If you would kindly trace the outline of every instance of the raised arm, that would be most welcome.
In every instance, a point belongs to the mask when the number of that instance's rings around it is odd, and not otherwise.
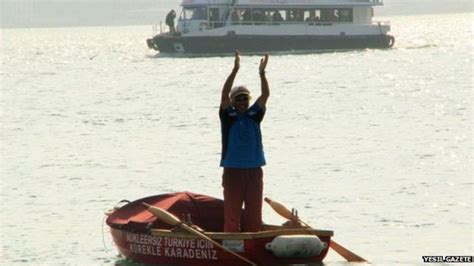
[[[231,104],[230,97],[229,99],[229,94],[233,84],[236,75],[240,67],[240,53],[237,49],[235,52],[234,65],[234,67],[231,73],[228,77],[223,87],[222,91],[220,108],[223,109],[227,109]]]
[[[261,81],[261,94],[260,96],[257,100],[257,102],[261,108],[265,108],[266,106],[267,99],[268,99],[270,94],[268,82],[265,75],[265,71],[268,61],[269,55],[267,54],[261,59],[259,69],[259,73]]]

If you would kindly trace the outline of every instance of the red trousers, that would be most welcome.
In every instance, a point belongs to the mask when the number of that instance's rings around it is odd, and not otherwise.
[[[262,220],[263,181],[263,172],[262,168],[241,169],[233,168],[224,168],[222,185],[224,190],[224,232],[238,232],[242,231],[247,232],[256,232],[261,230]],[[242,214],[242,205],[245,204],[244,211]]]

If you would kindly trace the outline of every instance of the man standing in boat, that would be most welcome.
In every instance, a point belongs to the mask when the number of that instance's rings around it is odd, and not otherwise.
[[[174,19],[176,18],[176,14],[174,10],[172,9],[167,15],[165,21],[167,26],[168,24],[170,32],[171,33],[177,32],[176,31],[174,25]]]
[[[223,169],[222,185],[224,190],[224,232],[237,232],[241,231],[252,232],[260,231],[262,220],[263,182],[263,173],[262,166],[266,165],[263,149],[260,125],[266,110],[266,103],[270,93],[268,83],[264,73],[268,60],[268,55],[261,59],[259,69],[261,84],[261,94],[252,106],[248,105],[251,98],[248,88],[241,86],[232,87],[235,78],[240,66],[240,53],[235,51],[234,68],[223,86],[219,114],[221,123],[222,143],[222,152],[220,165]],[[242,218],[242,207],[244,203],[245,210]]]

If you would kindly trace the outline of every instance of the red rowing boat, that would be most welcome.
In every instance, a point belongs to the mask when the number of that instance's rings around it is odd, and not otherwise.
[[[223,233],[223,201],[209,196],[185,192],[179,192],[148,197],[131,202],[119,208],[115,208],[109,212],[106,222],[110,228],[113,239],[120,253],[127,258],[137,262],[155,265],[222,265],[228,266],[253,264],[258,265],[277,265],[321,263],[327,254],[333,232],[325,230],[318,230],[288,222],[282,226],[270,225],[262,225],[262,231],[253,233]],[[172,216],[182,218],[179,222],[171,225],[152,212],[145,204]]]

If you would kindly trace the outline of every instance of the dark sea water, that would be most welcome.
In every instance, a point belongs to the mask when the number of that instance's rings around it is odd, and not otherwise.
[[[449,12],[442,12],[442,4],[432,1],[421,14],[396,14],[395,6],[420,8],[426,1],[385,1],[388,11],[377,19],[391,21],[396,43],[394,48],[386,50],[365,50],[316,54],[271,54],[268,67],[271,95],[262,128],[268,164],[265,168],[265,195],[297,209],[304,220],[315,227],[335,231],[335,240],[378,265],[423,265],[422,255],[474,255],[473,240],[473,13],[458,8],[468,2],[443,0]],[[0,157],[0,246],[0,265],[112,265],[123,262],[111,242],[107,227],[103,225],[104,212],[122,199],[132,200],[150,195],[186,190],[222,198],[220,182],[220,132],[217,114],[221,87],[232,67],[232,57],[171,58],[158,56],[147,48],[144,40],[152,35],[152,25],[112,26],[91,26],[81,21],[80,26],[27,28],[9,27],[1,30]],[[148,1],[135,4],[125,2],[112,6],[108,13],[121,14],[116,23],[156,22],[152,16],[136,15],[164,12],[176,6],[174,2],[156,1],[152,10],[142,8]],[[236,84],[245,84],[258,94],[258,56],[244,56]],[[31,11],[33,24],[56,25],[58,20],[71,19],[67,14],[46,9],[40,12],[35,8]],[[265,205],[263,212],[265,222],[279,224],[285,222]],[[330,252],[324,265],[347,265],[336,253]],[[92,12],[98,23],[110,25],[110,18],[101,20]],[[33,17],[42,12],[50,12],[51,17]],[[6,21],[4,5],[2,1],[2,24]]]

